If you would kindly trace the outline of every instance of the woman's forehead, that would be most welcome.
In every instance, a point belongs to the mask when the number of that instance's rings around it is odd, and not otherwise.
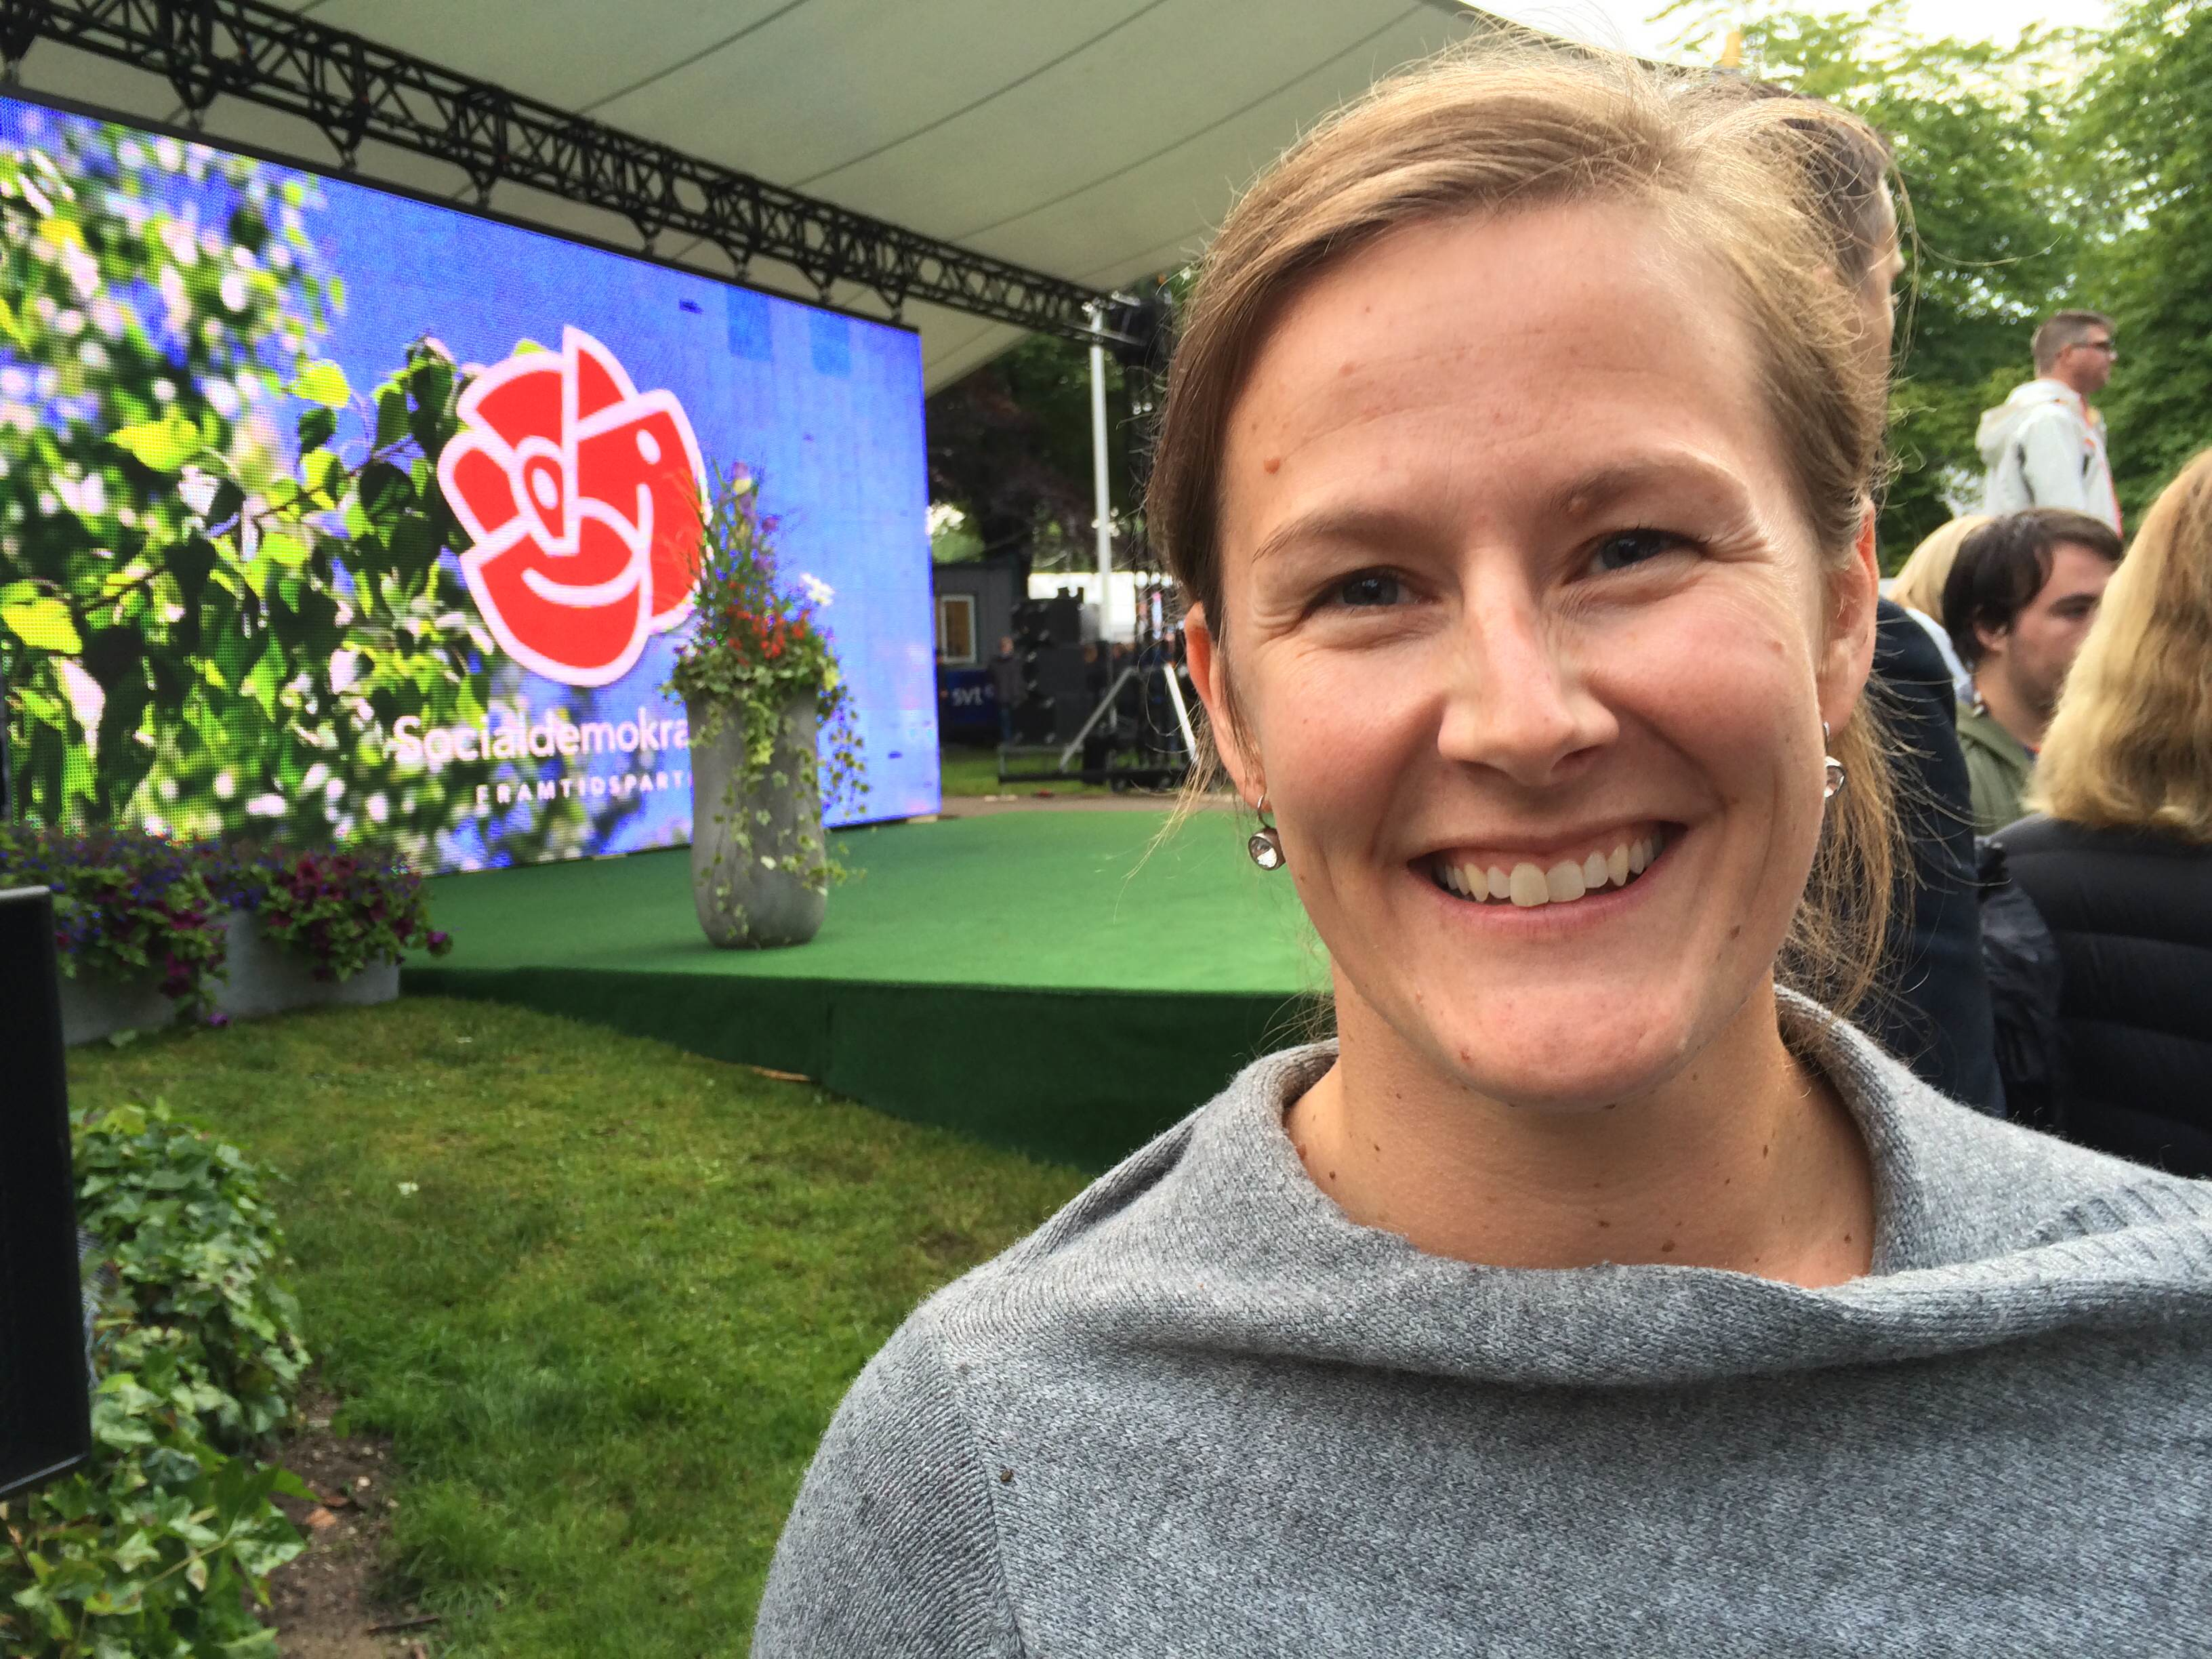
[[[1261,518],[1321,487],[1435,486],[1441,472],[1464,487],[1481,479],[1555,489],[1565,474],[1602,469],[1624,445],[1662,428],[1711,452],[1764,454],[1770,446],[1748,335],[1719,271],[1644,209],[1595,204],[1436,222],[1395,233],[1319,275],[1291,301],[1263,342],[1231,412],[1223,457],[1223,527],[1232,545]]]

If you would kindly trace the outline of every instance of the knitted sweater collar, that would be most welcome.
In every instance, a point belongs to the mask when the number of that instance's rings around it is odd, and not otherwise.
[[[1096,1312],[1127,1309],[1134,1293],[1161,1330],[1202,1328],[1238,1350],[1525,1385],[1661,1385],[1961,1353],[2083,1328],[2120,1328],[2178,1318],[2212,1320],[2212,1185],[2167,1177],[1989,1120],[1933,1092],[1857,1033],[1802,999],[1784,996],[1784,1033],[1831,1078],[1866,1136],[1876,1182],[1877,1221],[1874,1271],[1847,1284],[1815,1291],[1718,1269],[1645,1264],[1535,1270],[1479,1266],[1423,1253],[1395,1235],[1355,1224],[1314,1185],[1282,1129],[1283,1110],[1333,1060],[1330,1044],[1288,1050],[1255,1062],[1208,1106],[1120,1168],[1003,1262],[1012,1269],[1032,1251],[1095,1257]]]

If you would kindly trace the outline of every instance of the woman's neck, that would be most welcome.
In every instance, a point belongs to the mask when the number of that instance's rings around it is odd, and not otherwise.
[[[1423,1251],[1494,1266],[1571,1268],[1601,1262],[1702,1265],[1817,1287],[1864,1274],[1872,1261],[1873,1172],[1861,1134],[1834,1090],[1782,1042],[1771,981],[1753,996],[1726,1030],[1677,1073],[1642,1096],[1581,1112],[1516,1107],[1480,1095],[1428,1066],[1342,981],[1339,981],[1339,1060],[1286,1114],[1285,1127],[1313,1179],[1355,1222],[1398,1234]]]

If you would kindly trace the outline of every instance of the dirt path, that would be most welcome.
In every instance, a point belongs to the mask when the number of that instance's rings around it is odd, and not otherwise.
[[[283,1659],[418,1659],[439,1650],[434,1624],[413,1623],[420,1613],[413,1605],[380,1601],[380,1559],[396,1502],[389,1494],[388,1443],[372,1437],[339,1437],[330,1431],[337,1399],[312,1384],[301,1398],[301,1430],[281,1448],[276,1458],[313,1490],[319,1501],[279,1498],[280,1505],[308,1541],[306,1552],[270,1577],[271,1605],[263,1616],[276,1626]],[[395,1624],[408,1629],[374,1631]]]

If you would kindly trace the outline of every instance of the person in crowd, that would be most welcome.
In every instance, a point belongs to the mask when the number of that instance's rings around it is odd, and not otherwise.
[[[1943,588],[1943,621],[1956,650],[1973,676],[1973,694],[1958,710],[1957,732],[1967,764],[1977,832],[1987,836],[2023,815],[2023,796],[2066,675],[2091,626],[2102,593],[2123,556],[2119,536],[2101,520],[2063,508],[2034,508],[1995,520],[1965,537]]]
[[[1146,520],[1186,597],[1188,657],[1224,767],[1259,819],[1252,855],[1289,881],[1328,952],[1335,1038],[1266,1056],[1021,1243],[924,1303],[860,1374],[822,1442],[777,1549],[756,1628],[756,1655],[1717,1653],[2164,1651],[2211,1587],[2212,1493],[2173,1473],[2212,1406],[2212,1191],[1992,1120],[1939,1097],[1847,1021],[1880,959],[1897,848],[1881,719],[1862,696],[1874,649],[1873,514],[1886,381],[1808,202],[1810,155],[1755,103],[1723,107],[1626,57],[1496,45],[1395,77],[1304,138],[1233,209],[1204,262],[1171,368]]]
[[[2197,1178],[2212,1177],[2212,450],[2199,454],[2156,501],[2108,589],[2051,719],[2029,799],[2039,811],[1997,835],[2011,878],[2032,899],[2056,941],[2062,975],[2053,1056],[2041,1069],[2052,1081],[2051,1122],[2081,1143]]]
[[[1870,1035],[1942,1094],[2002,1116],[2004,1096],[1996,1062],[1992,1009],[1984,966],[1970,778],[1955,726],[1956,686],[1942,655],[1909,610],[1887,599],[1878,605],[1871,679],[1886,700],[1891,739],[1886,757],[1899,778],[1899,814],[1909,869],[1899,871],[1892,901],[1899,919],[1878,994],[1862,1012],[1861,1021]]]
[[[1973,678],[1959,656],[1942,619],[1942,591],[1964,538],[1990,520],[1986,514],[1974,514],[1955,517],[1923,538],[1887,586],[1887,597],[1910,613],[1932,641],[1954,679],[1955,702],[1971,701]]]
[[[1942,1092],[1995,1114],[2004,1111],[1980,929],[1981,914],[1967,773],[1954,726],[1961,681],[1940,627],[1923,623],[1893,596],[1878,602],[1871,682],[1887,702],[1895,732],[1887,757],[1898,777],[1909,866],[1899,872],[1892,902],[1899,919],[1881,978],[1886,991],[1861,1012],[1869,1033]],[[1888,181],[1893,163],[1887,143],[1869,126],[1790,113],[1787,102],[1778,107],[1794,141],[1808,146],[1808,204],[1822,223],[1832,269],[1859,304],[1863,349],[1886,367],[1893,351],[1895,284],[1903,270],[1901,226]],[[1804,98],[1765,82],[1717,76],[1702,94],[1719,100]]]
[[[988,665],[998,713],[1001,745],[1012,743],[1014,732],[1014,710],[1025,693],[1021,661],[1017,654],[1013,637],[1001,635],[996,653],[991,659]]]
[[[2109,317],[2087,310],[2062,310],[2038,328],[2032,344],[2036,378],[2015,388],[2004,404],[1984,412],[1976,436],[1985,473],[1983,511],[1994,517],[2040,506],[2065,508],[2100,519],[2117,533],[2123,526],[2112,483],[2103,417],[2088,401],[2108,383],[2117,362],[2116,331]]]

